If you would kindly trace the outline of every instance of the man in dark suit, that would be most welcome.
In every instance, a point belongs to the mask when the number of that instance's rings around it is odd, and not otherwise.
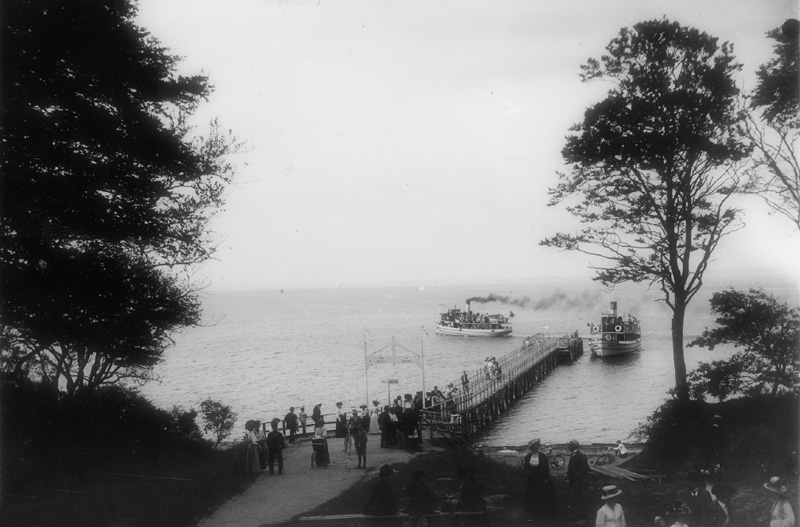
[[[690,472],[687,477],[686,485],[686,489],[680,492],[678,496],[691,510],[691,520],[687,523],[693,527],[705,527],[709,522],[713,513],[713,499],[710,494],[704,487],[704,479],[699,472]]]
[[[582,513],[583,497],[584,489],[588,481],[589,467],[588,461],[585,455],[579,449],[579,443],[575,440],[569,440],[568,447],[571,453],[567,470],[568,489],[567,492],[567,505],[570,510],[570,514],[577,517]]]

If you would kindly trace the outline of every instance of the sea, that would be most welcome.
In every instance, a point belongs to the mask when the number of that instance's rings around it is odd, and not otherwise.
[[[199,409],[200,402],[209,398],[230,406],[238,416],[236,431],[249,419],[267,421],[304,406],[309,416],[314,405],[321,402],[323,413],[334,414],[339,401],[346,411],[377,400],[382,405],[400,395],[458,383],[462,372],[482,369],[486,357],[499,357],[520,347],[524,338],[534,334],[559,335],[576,332],[588,340],[590,327],[616,300],[619,312],[631,313],[641,321],[643,336],[640,350],[621,357],[603,358],[592,356],[585,341],[585,353],[573,363],[562,364],[493,425],[481,442],[493,446],[518,446],[537,436],[545,443],[562,443],[574,438],[582,443],[625,441],[650,414],[670,397],[668,392],[674,385],[670,311],[659,290],[635,285],[607,290],[592,281],[551,280],[534,282],[320,289],[275,289],[244,291],[206,291],[202,294],[203,324],[178,333],[155,372],[159,380],[141,387],[139,392],[162,408]],[[451,307],[463,308],[468,298],[473,312],[513,314],[513,335],[502,338],[468,338],[437,335],[438,314]],[[741,290],[760,286],[790,305],[799,305],[797,285],[784,278],[758,282],[747,279],[706,285],[690,304],[685,324],[685,344],[715,324],[707,302],[713,293],[733,285]],[[693,370],[699,362],[723,359],[735,351],[730,345],[710,351],[699,347],[685,347],[687,370]],[[369,357],[393,355],[409,358],[408,362],[367,365]]]

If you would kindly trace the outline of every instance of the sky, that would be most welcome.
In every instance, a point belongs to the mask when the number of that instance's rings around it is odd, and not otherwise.
[[[195,116],[201,130],[214,117],[248,146],[232,158],[238,173],[226,196],[227,205],[210,226],[220,239],[215,260],[203,264],[195,274],[213,289],[298,288],[505,282],[547,278],[590,279],[593,261],[583,254],[539,246],[539,241],[560,231],[574,232],[579,224],[561,207],[547,207],[548,193],[565,167],[560,153],[570,126],[580,121],[586,108],[602,99],[610,86],[579,81],[580,66],[590,57],[599,57],[621,28],[664,16],[734,44],[735,56],[744,66],[741,81],[746,90],[755,87],[754,71],[772,56],[771,42],[763,35],[789,18],[800,18],[796,1],[498,0],[489,1],[427,0],[140,0],[137,23],[182,59],[180,73],[208,75],[215,91]],[[755,199],[742,200],[747,227],[723,240],[708,273],[766,273],[797,277],[800,237],[789,221],[772,215]]]

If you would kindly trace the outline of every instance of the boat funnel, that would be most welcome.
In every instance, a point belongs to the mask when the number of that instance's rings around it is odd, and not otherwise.
[[[617,316],[617,302],[615,301],[611,301],[610,303],[613,317],[616,318]]]
[[[471,308],[470,310],[471,303],[468,301],[467,300],[465,307],[465,313],[470,314],[471,312]]]

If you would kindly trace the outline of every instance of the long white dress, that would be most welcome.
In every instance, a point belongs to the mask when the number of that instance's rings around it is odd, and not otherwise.
[[[376,409],[371,412],[370,419],[369,434],[380,434],[381,432],[378,422],[379,413]]]

